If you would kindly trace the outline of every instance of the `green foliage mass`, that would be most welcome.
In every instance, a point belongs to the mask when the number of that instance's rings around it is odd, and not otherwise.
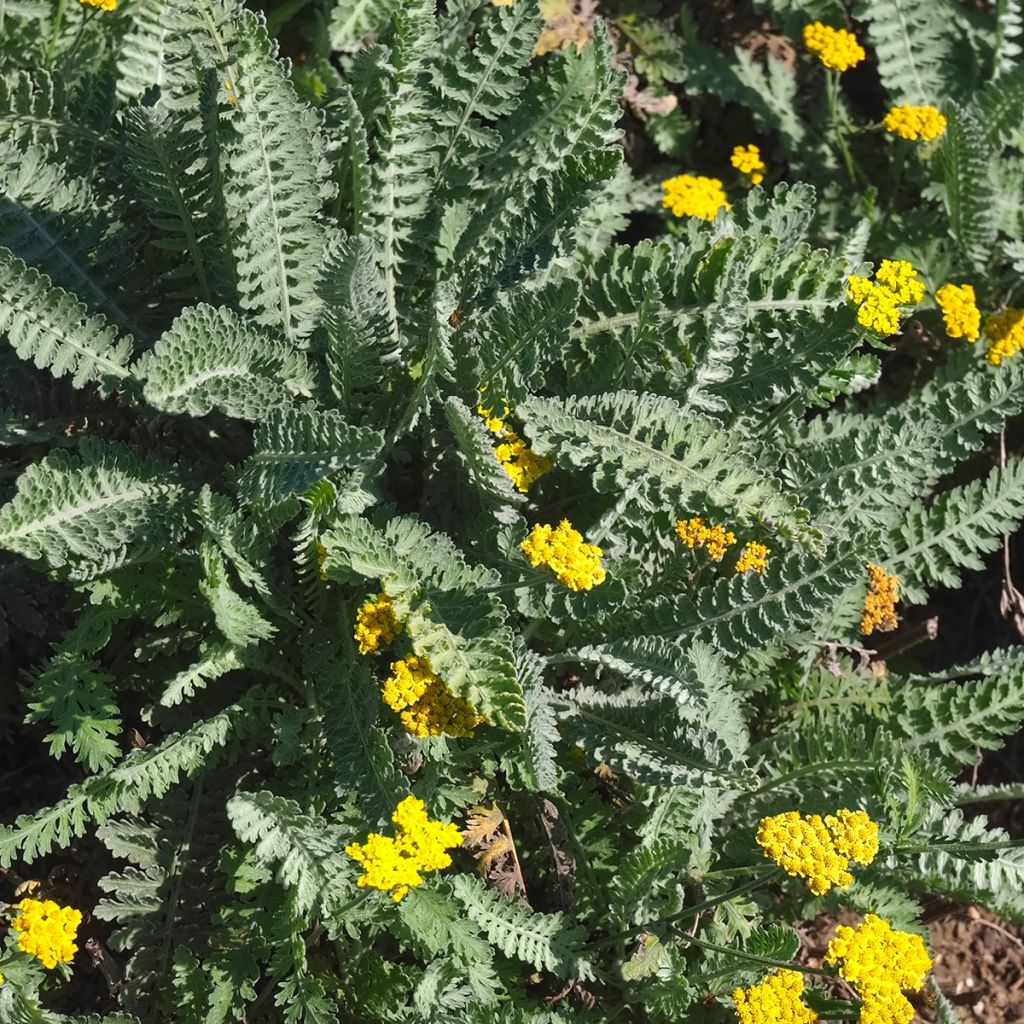
[[[574,11],[586,43],[536,54],[543,21],[532,1],[310,0],[253,12],[230,0],[127,0],[110,13],[77,3],[0,0],[0,439],[7,458],[0,517],[3,576],[23,568],[52,583],[61,611],[48,624],[11,610],[11,627],[46,632],[49,655],[25,669],[12,698],[64,795],[29,797],[0,828],[0,868],[40,880],[69,845],[88,852],[75,894],[88,915],[80,937],[118,976],[77,1004],[5,933],[0,1021],[571,1024],[724,1022],[731,990],[796,954],[794,919],[851,908],[920,932],[923,900],[948,896],[1024,921],[1024,853],[1004,832],[958,806],[1013,793],[956,784],[1024,721],[1024,657],[1006,648],[939,670],[918,647],[930,594],[961,585],[1024,519],[1024,461],[999,455],[1000,434],[1024,409],[1024,355],[990,366],[978,345],[946,338],[933,296],[943,282],[972,283],[986,314],[1024,303],[1021,5],[1008,0],[994,14],[951,0],[789,0],[737,5],[795,43],[760,51],[708,33],[691,4]],[[818,898],[767,864],[753,838],[760,817],[787,810],[826,813],[861,808],[880,824],[882,852],[849,889]],[[450,869],[429,872],[400,902],[366,884],[346,846],[392,830],[391,813],[410,794],[467,831]],[[392,661],[418,656],[478,720],[471,736],[413,735],[380,695]],[[889,257],[912,260],[928,294],[893,341],[859,324],[846,280]],[[572,591],[520,547],[533,526],[565,520],[600,550],[604,582]],[[819,17],[838,27],[848,12],[872,58],[839,81],[799,48],[801,26]],[[732,203],[710,220],[670,218],[658,205],[660,179],[685,171],[724,178]],[[901,628],[890,637],[860,632],[870,562],[899,576]],[[877,124],[890,104],[937,103],[948,119],[942,140],[916,144],[884,135]],[[380,593],[402,625],[393,643],[359,654],[356,615]],[[674,523],[696,516],[733,534],[722,559],[680,542]],[[546,463],[531,486],[518,489],[494,451],[520,438]],[[759,143],[768,175],[758,188],[725,171],[732,143]],[[746,545],[768,548],[764,567],[736,570]],[[280,56],[274,36],[288,25],[302,63]],[[505,420],[496,437],[477,407]]]

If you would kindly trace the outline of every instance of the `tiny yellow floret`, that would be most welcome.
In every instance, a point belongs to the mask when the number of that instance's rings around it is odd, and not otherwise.
[[[866,53],[857,40],[854,34],[844,29],[834,29],[819,22],[814,22],[804,27],[803,38],[805,47],[811,52],[815,54],[826,68],[842,72],[854,67],[866,58]]]
[[[883,126],[888,133],[897,135],[908,140],[922,139],[926,141],[931,141],[939,137],[944,133],[947,123],[945,116],[935,107],[931,105],[916,106],[912,105],[893,106],[883,120]]]
[[[374,833],[369,834],[364,844],[353,843],[345,847],[345,852],[362,866],[364,871],[357,881],[358,887],[371,887],[390,894],[395,903],[401,901],[411,888],[421,884],[423,873],[449,867],[452,859],[446,850],[462,845],[462,836],[454,824],[431,820],[422,801],[410,795],[398,804],[392,816],[396,834],[393,838]]]
[[[903,989],[920,990],[925,976],[933,963],[920,936],[893,929],[889,923],[870,913],[857,928],[838,926],[835,937],[829,944],[825,957],[827,963],[839,966],[840,976],[850,983],[864,1003],[860,1019],[878,1024],[909,1024],[914,1014],[913,1007],[902,993]]]
[[[737,1017],[741,1024],[817,1024],[819,1017],[801,1001],[804,988],[803,976],[799,971],[782,969],[752,987],[734,989],[733,997]]]
[[[747,544],[741,551],[735,567],[735,573],[743,573],[751,569],[761,574],[767,566],[767,557],[770,553],[770,549],[764,545],[755,541]]]
[[[382,698],[389,707],[399,714],[403,725],[409,733],[420,738],[442,734],[457,737],[472,737],[474,728],[484,721],[464,698],[453,695],[444,682],[433,672],[428,658],[412,655],[392,663],[391,674],[382,685]]]
[[[363,655],[376,652],[381,646],[391,646],[401,630],[401,624],[397,621],[391,601],[384,593],[379,595],[363,604],[357,612],[353,638],[357,641],[359,653]]]
[[[108,12],[115,10],[117,6],[117,0],[80,0],[81,3]]]
[[[980,336],[981,315],[976,300],[974,288],[969,284],[959,285],[946,283],[935,292],[936,301],[942,311],[947,335],[952,338],[964,338],[973,344]]]
[[[1024,348],[1024,309],[1016,308],[1009,308],[1000,313],[987,318],[984,327],[984,333],[989,340],[986,356],[987,362],[998,367],[1006,359],[1011,357]]]
[[[680,520],[675,523],[675,530],[680,540],[691,550],[698,547],[703,547],[714,561],[721,561],[727,549],[736,542],[735,534],[720,525],[707,526],[701,517],[693,517],[688,520]]]
[[[602,549],[585,542],[582,535],[572,527],[568,520],[564,519],[554,528],[546,524],[536,524],[521,545],[521,549],[532,566],[545,565],[554,572],[559,581],[573,591],[588,590],[604,582],[606,573],[601,563]]]
[[[866,636],[876,631],[887,632],[897,629],[898,623],[895,607],[899,599],[898,590],[899,585],[897,576],[888,573],[880,566],[868,562],[869,584],[868,591],[864,599],[860,629],[862,634]]]
[[[661,182],[664,192],[662,206],[671,210],[675,217],[696,217],[707,220],[713,220],[719,209],[731,209],[720,179],[710,177],[681,174]]]
[[[507,430],[504,435],[504,440],[494,450],[495,457],[511,480],[518,491],[525,494],[537,479],[552,468],[553,463],[550,457],[536,454],[528,445],[525,440],[512,430]]]
[[[75,942],[82,919],[82,912],[70,907],[61,907],[51,899],[43,901],[27,898],[16,905],[20,913],[11,923],[11,927],[19,933],[18,948],[22,951],[34,956],[48,969],[55,969],[58,963],[71,963],[78,949]]]
[[[763,181],[766,165],[762,160],[759,146],[752,144],[744,146],[738,145],[734,148],[730,159],[733,167],[748,178],[752,185],[758,185]]]

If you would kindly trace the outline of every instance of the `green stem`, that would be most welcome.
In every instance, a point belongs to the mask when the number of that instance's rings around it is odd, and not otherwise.
[[[80,22],[77,34],[72,46],[67,53],[63,57],[63,62],[70,64],[78,50],[84,37],[86,29],[92,18],[96,15],[98,8],[90,7]]]
[[[983,853],[1024,847],[1024,839],[992,842],[983,842],[975,843],[952,840],[938,840],[927,843],[899,843],[894,846],[894,851],[924,853],[939,850],[954,853]]]
[[[713,951],[741,958],[760,965],[784,969],[796,970],[805,973],[830,978],[835,977],[834,972],[801,964],[760,956],[730,947],[720,945],[703,939],[699,939],[684,932],[677,932],[677,937],[683,941]]]
[[[48,67],[53,65],[58,41],[64,18],[66,0],[57,0],[57,4],[52,27],[51,34],[46,50],[46,63]]]
[[[845,134],[845,123],[839,119],[839,73],[830,69],[826,74],[826,97],[830,123],[836,143],[844,162],[848,174],[852,183],[857,184],[858,180],[857,170],[852,155],[847,144]]]
[[[650,921],[609,937],[587,945],[587,950],[597,950],[609,947],[634,936],[661,926],[669,926],[693,917],[702,912],[745,893],[755,890],[769,881],[768,875],[753,879],[725,893],[684,909],[671,916]]]

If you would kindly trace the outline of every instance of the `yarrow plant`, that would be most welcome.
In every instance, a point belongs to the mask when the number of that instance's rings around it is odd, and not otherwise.
[[[930,969],[923,910],[936,899],[1024,917],[1024,850],[982,812],[1013,795],[984,763],[1024,721],[1024,655],[1018,645],[966,655],[957,621],[924,628],[967,577],[1009,547],[1024,513],[1024,468],[1008,428],[1024,411],[1020,105],[1023,93],[1012,11],[942,0],[737,4],[771,44],[725,44],[700,3],[616,5],[321,0],[251,9],[233,0],[152,0],[106,8],[36,0],[0,6],[0,437],[7,469],[0,507],[0,658],[6,658],[0,722],[8,812],[1,827],[0,1021],[436,1024],[903,1022]],[[813,967],[799,937],[808,918],[832,929],[828,958]],[[940,1018],[942,978],[926,978]]]

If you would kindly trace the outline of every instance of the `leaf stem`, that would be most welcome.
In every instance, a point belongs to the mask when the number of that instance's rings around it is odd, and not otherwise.
[[[56,49],[63,23],[66,0],[57,0],[57,3],[52,26],[51,33],[46,49],[46,62],[47,66],[53,66]]]
[[[762,965],[785,969],[797,970],[804,973],[830,978],[835,977],[834,973],[822,968],[817,968],[807,965],[765,957],[734,948],[725,946],[692,936],[685,932],[677,933],[677,937],[686,943],[690,943],[709,950],[741,958]]]

